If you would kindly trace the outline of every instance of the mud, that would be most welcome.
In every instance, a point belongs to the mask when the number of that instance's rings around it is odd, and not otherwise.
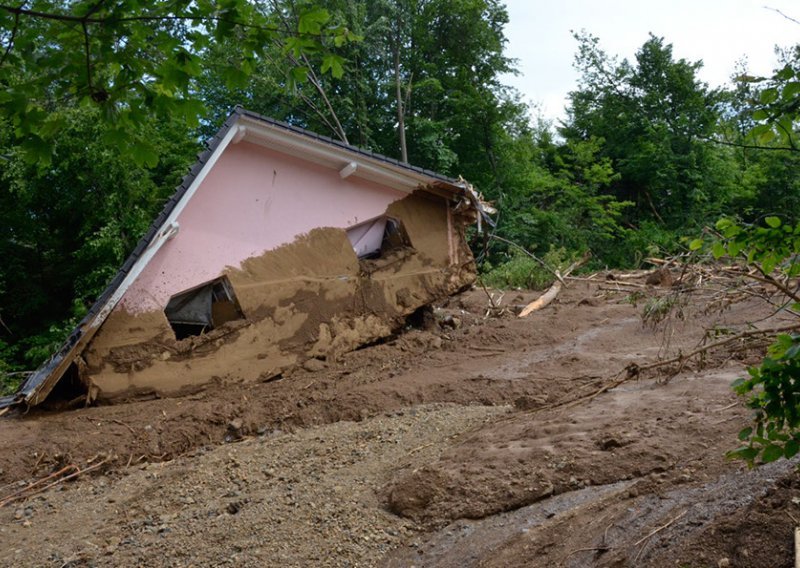
[[[448,296],[474,281],[474,265],[464,237],[464,219],[452,214],[446,201],[419,191],[390,205],[386,213],[402,222],[412,246],[390,252],[383,259],[358,261],[344,230],[331,228],[315,229],[294,242],[245,261],[240,267],[225,270],[246,319],[229,322],[203,335],[177,341],[163,312],[130,314],[120,305],[109,317],[85,351],[85,379],[92,383],[101,399],[108,401],[147,392],[173,393],[189,385],[199,385],[214,380],[267,380],[310,358],[338,360],[343,353],[388,336],[402,326],[406,317],[421,307]]]
[[[0,496],[10,494],[27,480],[41,478],[69,463],[84,467],[110,456],[107,467],[30,498],[0,507],[0,543],[8,566],[230,565],[245,566],[603,566],[780,567],[793,565],[792,532],[800,516],[800,487],[793,463],[781,462],[752,470],[724,458],[749,416],[728,385],[763,353],[763,344],[722,350],[675,373],[674,367],[638,377],[591,399],[585,398],[632,363],[643,364],[699,344],[707,327],[732,332],[773,312],[751,295],[719,312],[716,290],[695,290],[679,317],[668,317],[654,327],[641,321],[645,299],[670,293],[667,287],[635,287],[636,295],[602,278],[570,283],[554,303],[522,320],[513,311],[537,296],[537,292],[489,292],[507,311],[499,317],[485,317],[490,307],[484,290],[473,290],[439,305],[423,329],[407,328],[380,343],[342,354],[338,360],[311,359],[264,383],[220,378],[194,394],[60,412],[36,410],[0,420]],[[775,314],[758,325],[778,325]]]

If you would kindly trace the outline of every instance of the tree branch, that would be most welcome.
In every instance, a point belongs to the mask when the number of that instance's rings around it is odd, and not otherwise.
[[[19,26],[20,14],[15,14],[14,24],[11,33],[8,44],[3,54],[2,58],[0,58],[0,67],[4,64],[14,44],[17,32],[18,32]]]
[[[85,59],[87,78],[87,86],[91,97],[94,93],[91,64],[90,45],[90,38],[87,23],[85,22],[81,22],[84,38],[84,43]]]
[[[725,141],[727,140],[721,140],[710,137],[698,137],[702,140],[720,145],[744,149],[775,151],[783,151],[796,152],[800,151],[796,146],[792,146],[788,147],[784,146],[765,146],[735,142]]]
[[[145,21],[176,21],[197,22],[210,21],[230,24],[247,29],[256,29],[300,37],[306,36],[311,37],[317,37],[313,34],[301,33],[290,29],[283,30],[276,26],[262,26],[216,16],[165,15],[151,15],[120,17],[97,18],[92,16],[100,7],[98,3],[83,16],[78,16],[70,14],[61,14],[31,10],[19,7],[0,5],[0,9],[18,16],[24,16],[42,19],[74,23],[82,23],[96,25],[104,25],[129,22]]]
[[[765,6],[763,7],[767,9],[775,12],[786,19],[796,24],[800,24],[800,21],[794,18],[789,16],[783,12],[779,9],[771,7]]]
[[[332,105],[325,91],[315,73],[306,55],[304,53],[302,56],[304,62],[309,70],[307,74],[311,83],[312,83],[322,98],[325,105],[336,125],[336,132],[339,137],[345,144],[349,144],[346,134]]]

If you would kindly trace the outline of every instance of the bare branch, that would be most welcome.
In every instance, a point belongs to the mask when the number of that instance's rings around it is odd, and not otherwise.
[[[800,151],[797,147],[793,145],[788,147],[786,146],[765,146],[735,142],[708,137],[700,137],[701,140],[725,146],[733,147],[741,149],[766,150],[767,151],[784,151],[795,152]]]
[[[796,24],[800,25],[800,21],[786,14],[779,9],[767,6],[764,6],[765,9],[775,12],[786,19]]]

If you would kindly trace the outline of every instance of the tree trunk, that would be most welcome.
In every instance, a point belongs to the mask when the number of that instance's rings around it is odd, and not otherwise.
[[[394,66],[396,93],[396,100],[398,127],[399,142],[402,162],[407,163],[408,159],[405,131],[405,110],[404,106],[400,73],[400,44],[399,39],[394,46]]]

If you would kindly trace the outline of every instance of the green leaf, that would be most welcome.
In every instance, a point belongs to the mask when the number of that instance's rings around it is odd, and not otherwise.
[[[23,157],[26,162],[30,164],[38,164],[42,166],[46,166],[50,165],[52,158],[52,148],[50,144],[38,136],[30,135],[23,142],[21,146],[23,153]]]
[[[726,453],[726,457],[730,459],[741,459],[750,462],[755,459],[759,452],[756,448],[748,446],[744,446],[732,451]]]
[[[784,454],[787,459],[794,457],[800,450],[800,444],[796,439],[792,439],[787,441],[784,447]]]
[[[722,218],[717,221],[715,225],[716,229],[720,231],[724,230],[732,225],[733,225],[733,223],[730,219],[726,218]]]
[[[299,16],[298,23],[298,30],[300,34],[305,34],[320,35],[322,26],[330,20],[330,13],[325,8],[318,8],[304,13]]]
[[[719,259],[726,254],[726,249],[722,242],[717,241],[712,244],[712,254],[715,259]]]
[[[791,65],[787,64],[779,71],[775,74],[775,78],[781,81],[785,81],[790,79],[795,76],[795,72]]]
[[[294,67],[291,71],[292,77],[296,83],[302,83],[308,80],[309,68],[304,66],[299,67]]]
[[[738,435],[738,439],[742,441],[744,441],[748,439],[752,433],[753,432],[753,428],[751,427],[747,427],[740,431]]]
[[[155,167],[159,161],[159,157],[152,145],[145,141],[137,140],[132,143],[131,148],[131,156],[136,164],[140,166]]]
[[[770,444],[765,447],[762,454],[761,458],[764,463],[769,463],[775,461],[780,458],[784,456],[784,450],[781,446],[774,444]]]
[[[800,91],[800,82],[793,81],[786,84],[782,90],[781,97],[787,102],[794,98]]]
[[[322,73],[329,71],[332,76],[336,78],[341,78],[344,73],[343,63],[345,61],[343,57],[333,54],[328,54],[324,56],[321,68]]]
[[[703,246],[703,240],[698,238],[698,239],[693,240],[689,245],[689,250],[692,251],[700,250]]]
[[[773,228],[778,228],[782,225],[781,219],[775,216],[770,216],[765,218],[765,221],[767,225]]]
[[[779,95],[777,89],[773,87],[762,90],[759,99],[762,104],[767,105],[772,103],[776,101]]]

